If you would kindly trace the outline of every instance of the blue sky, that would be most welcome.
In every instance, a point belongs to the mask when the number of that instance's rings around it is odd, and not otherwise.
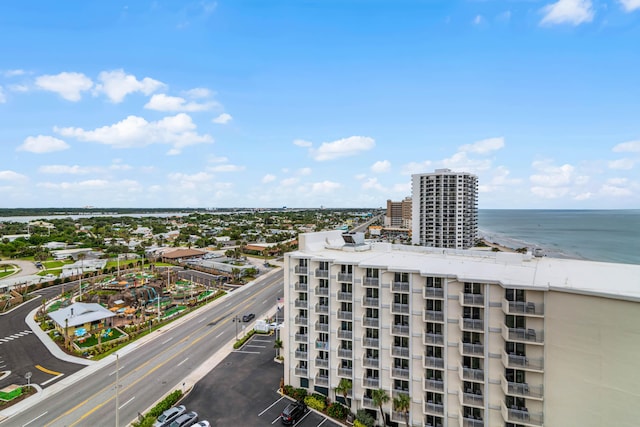
[[[0,3],[0,207],[378,207],[411,194],[410,175],[444,167],[479,175],[479,208],[640,208],[640,0],[502,0],[450,1],[305,0],[131,1],[17,1]]]

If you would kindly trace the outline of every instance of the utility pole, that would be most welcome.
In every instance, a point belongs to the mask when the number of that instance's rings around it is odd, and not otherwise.
[[[119,356],[116,352],[116,391],[115,402],[116,406],[115,421],[115,427],[119,427],[119,373]]]

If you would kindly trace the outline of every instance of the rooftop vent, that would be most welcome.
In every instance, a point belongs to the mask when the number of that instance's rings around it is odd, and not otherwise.
[[[350,245],[355,246],[364,244],[364,233],[360,232],[356,232],[354,233],[344,233],[343,232],[342,237],[346,245]]]

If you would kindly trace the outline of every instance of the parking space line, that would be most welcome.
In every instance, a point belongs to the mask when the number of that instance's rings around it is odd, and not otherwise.
[[[245,351],[239,350],[235,350],[234,353],[238,353],[255,354],[262,354],[259,352]]]
[[[258,416],[264,415],[263,414],[270,409],[275,405],[279,403],[280,401],[284,399],[284,396],[281,397],[281,398],[276,401],[268,407],[265,409],[260,413],[259,412]]]
[[[273,420],[271,424],[273,425],[274,424],[281,419],[281,416],[278,416],[277,418]]]
[[[328,418],[325,417],[322,422],[321,422],[315,427],[320,427],[322,424],[326,422]]]
[[[246,347],[257,348],[266,348],[266,346],[256,345],[251,345],[247,344]]]
[[[297,421],[299,422],[295,423],[294,427],[300,424],[306,417],[310,415],[312,411],[308,410],[306,414],[299,420]]]

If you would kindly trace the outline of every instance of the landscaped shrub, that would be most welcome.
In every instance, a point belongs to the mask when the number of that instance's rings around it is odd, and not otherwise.
[[[349,410],[343,405],[337,402],[332,402],[327,408],[327,415],[330,415],[329,416],[340,420],[344,420],[347,416],[349,412]]]
[[[362,426],[367,427],[373,427],[375,423],[375,420],[372,415],[367,412],[366,410],[362,409],[361,409],[357,411],[356,418],[356,422],[360,422]],[[354,422],[354,426],[356,425]]]
[[[305,397],[304,402],[311,408],[321,412],[326,408],[325,399],[325,397],[319,398],[318,397],[314,395],[310,395],[310,396]]]
[[[358,420],[356,419],[354,422],[353,426],[356,427],[367,427],[367,426]]]
[[[151,409],[141,420],[132,422],[132,426],[137,427],[152,427],[157,417],[163,412],[168,409],[175,405],[182,397],[182,390],[176,390],[171,393],[164,399]]]
[[[299,400],[304,400],[307,395],[307,390],[303,388],[297,388],[295,389],[294,389],[290,395],[290,396],[296,400],[301,401]]]
[[[285,385],[283,388],[283,393],[289,396],[291,396],[294,390],[294,387],[290,385]]]

